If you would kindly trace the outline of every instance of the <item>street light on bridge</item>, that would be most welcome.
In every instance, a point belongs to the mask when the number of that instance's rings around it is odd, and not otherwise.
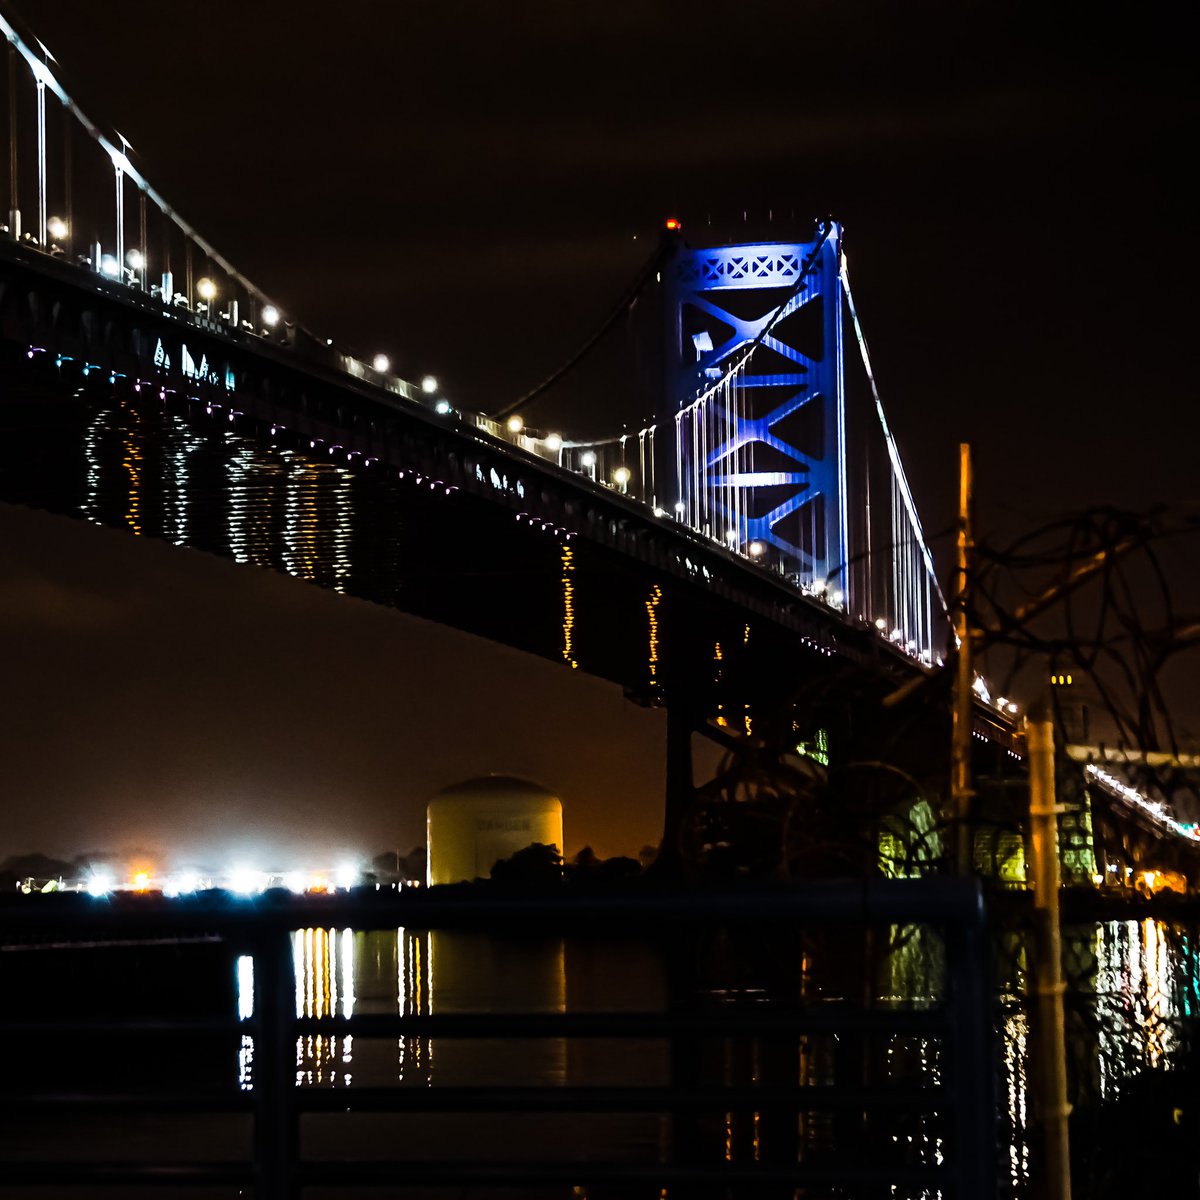
[[[125,258],[127,282],[135,286],[142,286],[142,273],[146,263],[145,257],[141,250],[135,248],[127,251]]]
[[[508,418],[507,424],[507,428],[510,433],[517,434],[521,433],[524,428],[524,420],[518,415],[514,415]]]
[[[215,283],[211,278],[203,277],[197,283],[197,292],[201,299],[210,304],[216,298],[217,292],[217,288]]]
[[[385,354],[379,353],[374,356],[373,363],[374,370],[384,373],[389,372],[391,364],[389,357]]]

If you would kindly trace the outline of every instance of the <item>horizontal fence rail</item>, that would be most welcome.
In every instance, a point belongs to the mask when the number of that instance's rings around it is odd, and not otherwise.
[[[867,1188],[873,1194],[981,1197],[994,1194],[993,1018],[982,895],[974,881],[931,880],[809,884],[736,892],[513,896],[479,888],[306,897],[269,893],[249,900],[213,893],[192,898],[47,896],[0,904],[0,943],[63,946],[70,936],[96,944],[202,933],[253,959],[253,1011],[234,1016],[45,1016],[7,1006],[0,1026],[10,1039],[136,1039],[148,1055],[180,1038],[252,1048],[253,1083],[216,1091],[193,1086],[182,1058],[174,1085],[150,1090],[106,1087],[103,1077],[67,1087],[3,1085],[0,1108],[49,1121],[73,1114],[232,1114],[253,1124],[250,1156],[244,1161],[24,1161],[17,1155],[2,1165],[8,1186],[248,1187],[269,1200],[298,1197],[305,1188],[414,1187],[542,1188],[552,1195],[791,1196],[796,1188]],[[294,964],[296,930],[395,930],[400,929],[584,937],[615,929],[665,948],[676,957],[662,1011],[436,1012],[302,1016]],[[665,1047],[670,1079],[665,1083],[436,1083],[425,1086],[301,1087],[296,1080],[298,1038],[426,1039],[428,1046],[557,1039],[569,1045],[602,1039],[639,1039]],[[696,946],[769,933],[777,948],[802,931],[850,937],[852,930],[918,926],[937,930],[946,958],[940,995],[911,1004],[748,997],[701,986],[693,970]],[[455,1153],[438,1157],[333,1159],[305,1154],[305,1118],[342,1121],[346,1114],[447,1115],[474,1122],[532,1115],[658,1114],[669,1133],[653,1161],[624,1160],[599,1138],[584,1162],[559,1161],[553,1156],[486,1162]],[[801,1079],[788,1069],[738,1081],[705,1078],[697,1065],[705,1047],[763,1046],[774,1055],[811,1037],[837,1038],[846,1046],[887,1038],[933,1039],[940,1046],[939,1068],[921,1080]],[[865,1153],[860,1132],[818,1156],[799,1152],[794,1131],[814,1113],[857,1131],[870,1120],[938,1120],[946,1135],[926,1162]],[[704,1122],[753,1114],[755,1150],[749,1161],[712,1155]],[[774,1152],[758,1158],[759,1121],[775,1130]]]

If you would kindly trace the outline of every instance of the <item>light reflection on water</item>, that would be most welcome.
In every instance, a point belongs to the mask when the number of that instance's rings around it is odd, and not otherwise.
[[[1171,1068],[1172,1058],[1185,1047],[1181,1035],[1181,1019],[1192,1015],[1194,1007],[1189,1001],[1196,988],[1195,963],[1189,961],[1187,937],[1157,921],[1148,920],[1109,923],[1095,929],[1095,1002],[1100,1045],[1097,1061],[1097,1088],[1102,1098],[1110,1098],[1122,1083],[1144,1069]]]
[[[296,1016],[306,1018],[391,1013],[408,1016],[445,1012],[562,1012],[566,1010],[565,946],[561,940],[505,940],[469,933],[418,932],[402,929],[370,932],[314,928],[295,931],[292,936]],[[427,1037],[406,1036],[393,1043],[380,1039],[360,1040],[356,1048],[353,1036],[303,1034],[296,1041],[296,1085],[347,1087],[357,1082],[433,1085],[434,1043]],[[481,1074],[549,1083],[565,1082],[567,1050],[563,1038],[442,1040],[438,1045],[438,1079],[444,1083],[479,1082]],[[236,961],[238,1018],[245,1020],[253,1014],[253,960],[245,955]],[[252,1089],[253,1038],[243,1037],[238,1062],[239,1087]]]
[[[433,933],[401,929],[368,933],[342,929],[305,929],[292,935],[298,1017],[376,1013],[474,1012],[661,1009],[665,999],[663,975],[653,949],[611,948],[459,932]],[[1195,1014],[1198,979],[1194,949],[1186,933],[1149,919],[1064,929],[1064,954],[1073,1003],[1068,1003],[1068,1043],[1075,1108],[1109,1102],[1141,1072],[1169,1070],[1184,1044],[1180,1021]],[[560,1039],[369,1039],[305,1034],[296,1041],[296,1084],[301,1087],[420,1086],[475,1084],[594,1084],[619,1079],[659,1085],[669,1078],[664,1047],[645,1042],[603,1046]],[[1034,1041],[1024,998],[1029,948],[1019,936],[1009,934],[1000,944],[998,1101],[1001,1111],[1001,1171],[1015,1195],[1029,1193],[1037,1147],[1031,1127]],[[936,1004],[944,995],[944,952],[940,939],[924,929],[893,929],[891,944],[878,960],[874,994],[879,1004]],[[943,1072],[942,1048],[936,1039],[892,1035],[884,1040],[877,1070],[881,1079],[938,1085]],[[940,1164],[945,1153],[944,1126],[936,1115],[916,1114],[889,1134],[909,1162]],[[846,1065],[834,1040],[801,1037],[794,1071],[784,1068],[796,1083],[837,1083]],[[726,1154],[758,1155],[760,1115],[726,1114],[723,1124]],[[743,1062],[728,1044],[720,1073],[730,1083],[758,1081],[763,1068],[758,1044]],[[826,1146],[836,1133],[826,1114],[802,1114],[801,1142]],[[248,1017],[252,1006],[253,964],[241,958],[237,972],[239,1016]],[[804,959],[800,992],[811,999],[831,998],[836,990],[819,984],[819,969]],[[633,1118],[625,1130],[630,1144],[650,1145],[658,1137],[654,1118]],[[237,1058],[239,1087],[253,1086],[253,1042],[245,1036]]]

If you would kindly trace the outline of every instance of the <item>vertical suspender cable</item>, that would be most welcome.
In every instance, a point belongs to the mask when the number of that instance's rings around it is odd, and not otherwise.
[[[658,496],[655,463],[655,445],[656,425],[651,425],[647,431],[647,458],[649,477],[649,487],[648,492],[651,504],[655,507],[660,507]]]
[[[659,506],[657,487],[655,443],[656,437],[656,424],[650,426],[648,434],[649,444],[650,493],[653,505]]]
[[[902,644],[907,643],[911,626],[908,586],[908,563],[907,528],[897,487],[893,479],[893,502],[897,515],[897,532],[898,538],[897,557],[902,600],[902,616],[899,627],[902,633]]]
[[[849,577],[849,534],[846,426],[846,402],[844,382],[844,355],[839,351],[843,344],[843,307],[840,294],[834,300],[835,344],[839,349],[834,366],[836,373],[836,446],[838,481],[838,517],[839,545],[835,548],[848,612],[852,597],[851,581]],[[838,255],[839,271],[835,289],[841,286],[842,273],[840,269],[841,251],[840,242],[828,248],[826,252]]]
[[[743,471],[748,478],[754,471],[754,441],[747,438],[743,451]],[[741,412],[743,423],[749,418],[753,408],[752,394],[747,386],[743,385],[741,400],[742,404]],[[743,489],[742,504],[748,525],[749,519],[749,501],[752,489],[748,486]]]
[[[900,579],[899,556],[900,525],[898,517],[894,482],[893,478],[890,491],[891,529],[891,547],[890,552],[892,573],[893,609],[893,629],[903,629],[902,599]]]
[[[713,462],[713,470],[720,470],[721,485],[713,498],[713,532],[723,547],[729,545],[724,532],[730,523],[730,482],[723,462],[720,464]],[[714,458],[725,444],[730,425],[730,382],[732,371],[721,385],[719,405],[713,414],[713,447],[712,454]]]
[[[732,452],[734,422],[733,411],[736,371],[730,373],[726,386],[724,427],[722,467],[725,477],[725,527],[722,531],[722,540],[727,547],[731,543],[728,534],[730,528],[736,529],[736,513],[734,499],[733,461]]]
[[[736,547],[736,538],[735,459],[733,447],[735,423],[734,407],[735,403],[737,370],[730,373],[726,398],[725,433],[723,444],[725,451],[723,459],[726,482],[726,503],[727,513],[723,535],[723,540],[727,546]],[[735,539],[730,539],[728,535],[730,529],[735,530]]]
[[[871,510],[871,498],[870,459],[869,448],[864,447],[865,528],[864,589],[865,602],[861,607],[867,620],[871,621],[875,619],[875,607],[873,582]]]
[[[733,487],[735,526],[737,533],[736,544],[739,549],[743,546],[745,539],[743,524],[743,504],[744,500],[742,452],[739,435],[743,424],[742,406],[744,397],[744,389],[741,383],[742,371],[735,372],[734,386],[733,437],[734,450],[731,456],[733,463]]]
[[[921,525],[892,433],[888,424],[872,369],[865,337],[857,312],[849,282],[847,265],[843,257],[841,269],[841,280],[864,367],[891,462],[893,475],[900,492],[903,505],[913,529],[925,569],[930,577],[944,613],[948,613],[949,609],[937,579],[933,561],[925,541]]]
[[[8,48],[9,147],[9,214],[10,232],[14,239],[20,239],[19,220],[18,157],[17,132],[17,51],[11,43]]]
[[[910,620],[908,582],[907,544],[906,527],[900,507],[895,480],[893,478],[893,505],[897,513],[897,559],[901,600],[901,618],[899,625],[902,635],[902,644],[907,642],[910,628]]]
[[[64,217],[67,229],[63,248],[70,259],[74,235],[72,142],[74,133],[74,123],[68,110],[64,107],[63,129],[64,163]]]
[[[38,202],[37,215],[37,233],[39,246],[45,247],[47,240],[47,143],[46,116],[46,90],[44,80],[39,76],[36,87],[37,113]]]
[[[693,503],[694,515],[692,523],[693,529],[702,531],[703,498],[700,482],[699,458],[700,452],[700,424],[703,416],[701,404],[694,406],[691,420],[693,452],[691,458],[689,475],[693,494]]]
[[[925,592],[926,624],[924,634],[924,650],[928,657],[929,662],[932,666],[933,658],[932,629],[932,591],[928,577],[925,577]]]
[[[144,191],[139,188],[139,247],[142,257],[142,266],[140,270],[141,285],[148,292],[149,266],[148,228],[147,213],[147,198]]]
[[[691,490],[691,496],[690,503],[692,528],[697,531],[700,527],[701,513],[701,499],[698,487],[697,461],[699,452],[699,422],[701,414],[699,404],[692,407],[690,419],[692,448],[692,453],[689,460],[689,486]]]
[[[690,498],[687,494],[683,472],[683,421],[684,413],[680,411],[675,414],[675,445],[677,502],[686,505],[690,503]],[[677,515],[682,515],[679,510],[676,510]],[[690,513],[686,514],[690,517]]]
[[[738,466],[738,476],[741,481],[738,487],[738,520],[743,523],[738,536],[748,543],[750,539],[750,514],[749,510],[750,488],[744,483],[750,474],[750,443],[748,438],[739,437]],[[746,419],[746,407],[749,397],[744,371],[738,385],[738,430],[744,430]]]
[[[116,210],[116,259],[119,273],[117,278],[123,278],[125,251],[124,190],[124,173],[121,165],[114,160],[113,164],[114,170]]]
[[[910,597],[911,617],[911,626],[906,639],[906,646],[915,647],[919,641],[919,630],[921,621],[920,598],[917,585],[916,568],[916,552],[912,542],[911,528],[907,533],[906,569],[908,574],[908,585]]]
[[[905,626],[902,555],[902,528],[897,510],[895,486],[893,478],[891,485],[891,505],[893,516],[893,541],[892,552],[896,616],[895,628],[902,634]]]
[[[894,610],[896,591],[895,583],[894,552],[895,530],[894,508],[889,488],[889,497],[888,501],[890,528],[889,539],[889,561],[891,568],[891,585],[889,589],[887,618],[888,617],[889,632],[896,627],[896,614]]]
[[[911,644],[915,622],[912,565],[913,550],[910,526],[905,521],[902,526],[903,530],[903,560],[906,606],[905,643],[906,648]]]
[[[808,505],[810,519],[808,534],[808,554],[810,565],[810,580],[815,583],[817,578],[817,562],[818,532],[816,514],[817,505],[813,503]],[[828,557],[828,547],[826,547],[826,557]]]
[[[725,534],[729,519],[729,493],[727,460],[723,457],[712,464],[713,472],[721,472],[717,476],[721,481],[717,489],[714,508],[714,522],[719,539],[724,546],[728,544]],[[715,424],[712,455],[714,459],[726,447],[729,421],[729,402],[731,373],[723,381],[719,390],[719,405],[714,414]]]
[[[700,485],[700,479],[698,462],[700,450],[700,422],[702,418],[702,409],[698,403],[692,410],[691,419],[691,426],[693,451],[690,459],[689,478],[692,495],[692,507],[693,511],[692,528],[698,531],[702,528],[702,511],[703,501]]]

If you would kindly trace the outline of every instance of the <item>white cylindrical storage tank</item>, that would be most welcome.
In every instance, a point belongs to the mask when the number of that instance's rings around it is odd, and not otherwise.
[[[468,781],[445,789],[435,795],[427,807],[427,883],[431,885],[462,882],[489,877],[494,863],[536,843],[551,845],[564,852],[562,803],[554,794],[532,782],[513,777],[495,775]]]

